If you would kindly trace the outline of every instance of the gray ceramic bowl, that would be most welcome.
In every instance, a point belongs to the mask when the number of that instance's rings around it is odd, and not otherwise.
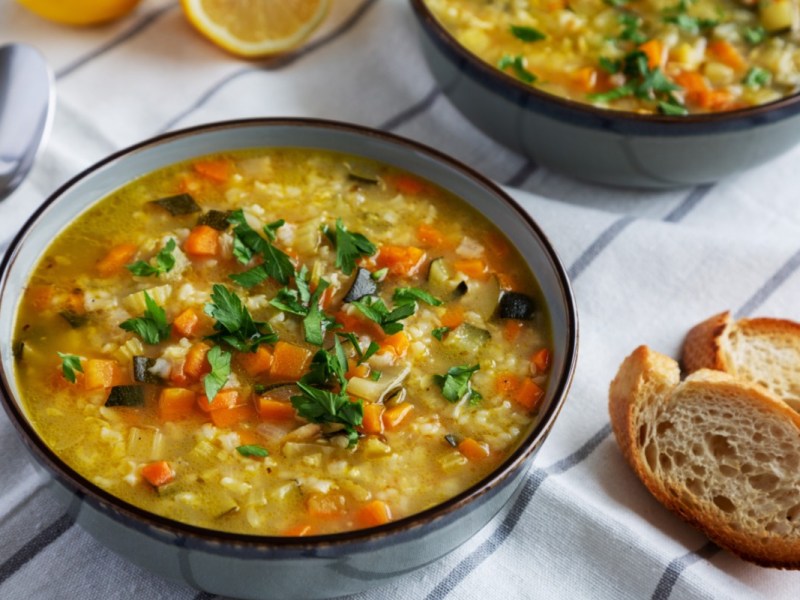
[[[550,430],[566,396],[576,361],[577,325],[575,305],[567,277],[549,242],[530,217],[492,183],[432,149],[380,132],[332,122],[305,120],[255,120],[215,124],[165,135],[117,153],[86,170],[51,196],[26,224],[3,259],[0,280],[0,368],[3,406],[34,459],[51,477],[52,487],[81,525],[104,544],[139,565],[170,579],[181,581],[208,592],[246,598],[321,598],[358,592],[402,576],[450,552],[484,526],[512,496],[522,482],[534,456]],[[326,149],[364,156],[414,172],[457,194],[500,226],[516,245],[540,283],[550,313],[554,347],[551,379],[541,417],[518,449],[489,476],[447,502],[413,516],[371,529],[325,536],[290,538],[238,535],[197,528],[159,517],[120,501],[72,470],[35,435],[18,400],[11,345],[15,312],[29,273],[58,231],[88,207],[131,180],[166,165],[208,153],[262,147],[300,147]]]
[[[715,181],[727,175],[759,165],[784,152],[800,141],[800,94],[757,107],[714,114],[681,116],[647,115],[601,109],[555,96],[526,85],[486,63],[459,44],[435,18],[423,0],[410,0],[420,28],[421,44],[430,68],[442,89],[456,107],[474,124],[494,139],[540,164],[574,177],[600,183],[633,187],[663,188],[701,184]]]

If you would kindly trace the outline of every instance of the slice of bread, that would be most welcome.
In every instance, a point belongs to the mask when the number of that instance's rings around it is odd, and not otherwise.
[[[783,319],[761,318],[733,320],[729,312],[722,312],[697,325],[687,334],[682,351],[682,363],[685,371],[690,373],[703,368],[724,371],[740,379],[762,385],[781,398],[796,410],[800,412],[800,323]]]
[[[610,387],[609,409],[613,430],[624,455],[637,475],[660,502],[700,529],[717,544],[746,559],[765,566],[800,569],[800,416],[779,398],[758,385],[735,379],[727,373],[705,369],[696,372],[681,383],[678,362],[641,345],[625,360]]]

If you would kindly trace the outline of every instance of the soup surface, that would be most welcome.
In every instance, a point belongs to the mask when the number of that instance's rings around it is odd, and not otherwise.
[[[437,17],[462,45],[490,64],[539,89],[569,99],[616,110],[673,115],[725,111],[766,103],[797,92],[800,87],[800,4],[794,0],[591,0],[424,0]]]
[[[43,439],[73,468],[110,493],[157,514],[206,528],[263,535],[322,534],[379,525],[420,511],[452,497],[485,476],[516,447],[535,420],[549,373],[548,318],[535,282],[514,248],[490,223],[458,199],[422,179],[363,159],[316,151],[277,149],[212,156],[170,167],[128,184],[84,213],[51,244],[31,276],[19,308],[14,349],[18,382],[30,418]]]

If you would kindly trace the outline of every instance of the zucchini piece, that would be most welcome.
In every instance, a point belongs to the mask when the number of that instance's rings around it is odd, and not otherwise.
[[[478,314],[484,322],[488,321],[494,314],[500,301],[501,289],[498,279],[494,275],[485,281],[471,281],[465,294],[460,298],[459,302],[465,310],[472,311]]]
[[[498,313],[500,318],[509,319],[528,320],[532,318],[536,308],[533,298],[525,294],[517,292],[504,292],[500,300]]]
[[[209,210],[209,211],[200,216],[197,222],[197,225],[206,225],[220,231],[225,231],[230,227],[230,223],[227,220],[232,211],[227,211]]]
[[[448,353],[463,359],[468,362],[473,361],[486,343],[491,339],[491,335],[489,331],[474,326],[468,323],[463,323],[449,332],[443,342],[443,346]]]
[[[13,343],[12,348],[12,355],[16,361],[22,361],[24,355],[24,351],[25,345],[23,341],[18,340]]]
[[[292,396],[300,395],[301,391],[295,383],[276,383],[278,384],[263,385],[258,389],[254,389],[255,393],[260,396],[267,396],[271,399],[279,401],[290,401]]]
[[[71,328],[76,329],[81,327],[87,323],[89,318],[88,315],[76,313],[75,311],[69,310],[63,310],[58,313],[70,326]]]
[[[377,164],[367,161],[355,161],[351,163],[344,163],[348,171],[348,177],[353,180],[364,183],[373,184],[377,184],[379,181]]]
[[[383,370],[381,378],[376,382],[366,378],[354,377],[349,380],[347,388],[348,393],[371,402],[380,402],[401,388],[403,382],[410,372],[410,367],[406,366],[395,366]]]
[[[197,204],[191,195],[185,193],[172,196],[149,202],[149,203],[164,209],[173,216],[178,216],[190,214],[202,211],[201,207]]]
[[[343,299],[344,302],[352,302],[360,299],[366,296],[374,295],[377,291],[377,287],[376,283],[371,276],[372,274],[369,270],[359,267],[353,280],[352,285]]]
[[[149,371],[155,364],[156,360],[143,356],[133,356],[133,376],[135,381],[142,383],[146,383],[159,385],[163,384],[163,379]]]
[[[469,289],[467,284],[465,281],[461,281],[452,292],[453,298],[459,298],[465,295]]]
[[[109,395],[105,403],[105,407],[140,407],[144,405],[144,387],[139,385],[123,385],[112,387]]]
[[[428,280],[429,291],[435,296],[439,298],[448,298],[454,291],[454,287],[457,289],[462,285],[466,285],[463,281],[457,286],[453,286],[452,279],[454,275],[453,271],[447,264],[444,258],[439,257],[430,262],[427,280]]]

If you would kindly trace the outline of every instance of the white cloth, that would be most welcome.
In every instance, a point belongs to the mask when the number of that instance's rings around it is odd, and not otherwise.
[[[720,310],[800,319],[796,296],[800,291],[800,215],[798,199],[800,147],[762,167],[730,177],[714,186],[658,192],[622,190],[589,185],[531,165],[522,157],[500,147],[469,124],[439,92],[421,56],[410,6],[402,0],[337,0],[324,26],[295,58],[270,62],[246,62],[229,56],[194,33],[176,3],[165,0],[145,0],[130,17],[93,30],[61,27],[36,18],[10,0],[0,0],[0,43],[22,40],[41,49],[57,74],[58,105],[52,133],[27,182],[0,206],[0,240],[5,244],[36,206],[63,182],[107,154],[161,132],[212,121],[259,116],[306,116],[328,118],[385,128],[443,150],[499,182],[515,184],[509,190],[536,219],[553,242],[572,277],[581,319],[580,354],[574,385],[558,421],[535,462],[522,495],[479,534],[449,556],[396,583],[358,596],[365,599],[654,598],[797,598],[800,574],[759,568],[709,544],[706,538],[657,503],[627,467],[609,430],[607,407],[607,387],[623,357],[642,343],[674,356],[688,327]],[[0,595],[4,599],[54,598],[207,598],[191,588],[164,581],[115,555],[67,520],[36,478],[5,415],[0,415]]]

